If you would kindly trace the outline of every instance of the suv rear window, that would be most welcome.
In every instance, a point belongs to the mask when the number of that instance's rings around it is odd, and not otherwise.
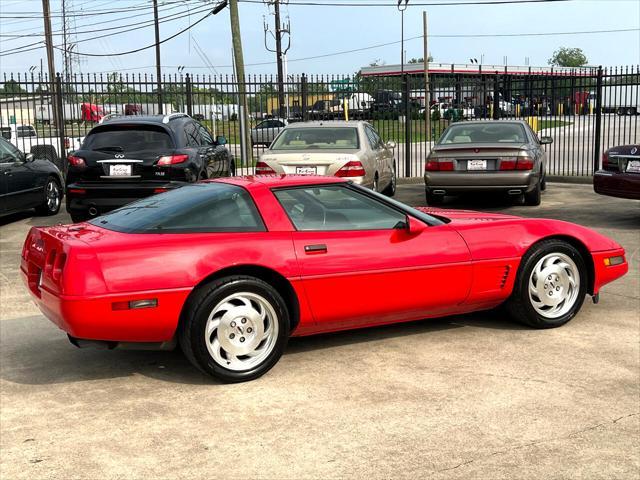
[[[185,186],[174,190],[137,201],[92,220],[88,223],[107,229],[125,233],[178,233],[233,232],[257,232],[266,230],[263,222],[249,193],[241,187],[220,183],[205,183]]]
[[[90,150],[109,149],[118,147],[124,151],[155,150],[165,150],[174,148],[174,144],[170,135],[162,128],[149,125],[113,125],[106,127],[100,127],[92,131],[86,138],[81,149]]]

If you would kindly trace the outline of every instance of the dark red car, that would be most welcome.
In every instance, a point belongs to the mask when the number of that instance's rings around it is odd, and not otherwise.
[[[337,177],[283,176],[237,177],[202,182],[146,198],[82,224],[31,228],[23,248],[21,266],[24,281],[40,310],[69,335],[75,345],[170,347],[179,342],[186,356],[202,371],[228,382],[248,381],[265,373],[279,360],[290,336],[299,336],[485,310],[504,304],[514,319],[536,328],[560,327],[579,312],[586,294],[597,296],[602,286],[626,274],[628,267],[623,249],[618,243],[582,226],[554,220],[527,219],[493,213],[416,209]]]
[[[640,145],[636,144],[612,147],[603,154],[602,163],[602,170],[597,171],[594,175],[594,189],[597,194],[630,199],[640,199]]]

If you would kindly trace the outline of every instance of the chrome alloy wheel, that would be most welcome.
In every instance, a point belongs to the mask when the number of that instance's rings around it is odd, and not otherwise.
[[[551,253],[546,255],[537,262],[531,274],[529,281],[529,298],[533,307],[538,314],[549,319],[556,319],[568,313],[576,302],[580,289],[580,278],[579,271],[575,263],[568,255],[561,253]]]
[[[238,292],[227,297],[221,301],[214,307],[209,316],[205,328],[205,337],[206,345],[210,355],[217,364],[229,370],[238,371],[248,370],[264,361],[272,351],[277,341],[279,329],[278,318],[272,305],[264,298],[258,294],[247,292]]]
[[[57,210],[60,204],[61,199],[60,190],[56,182],[52,180],[47,183],[46,189],[46,204],[48,211],[53,212]]]

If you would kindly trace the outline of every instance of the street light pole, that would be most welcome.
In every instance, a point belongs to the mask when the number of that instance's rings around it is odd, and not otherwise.
[[[404,77],[404,56],[405,58],[404,49],[404,13],[408,6],[408,0],[398,0],[397,8],[401,13],[401,76]]]

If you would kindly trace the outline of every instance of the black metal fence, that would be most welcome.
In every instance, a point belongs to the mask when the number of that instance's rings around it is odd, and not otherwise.
[[[287,76],[280,91],[274,76],[248,76],[241,86],[233,76],[169,75],[163,77],[161,90],[151,75],[88,74],[50,80],[46,76],[17,74],[4,77],[0,95],[0,119],[2,134],[21,148],[63,163],[65,154],[78,147],[86,133],[107,114],[134,115],[185,112],[204,123],[216,135],[224,135],[237,160],[238,172],[251,173],[258,157],[285,123],[342,119],[369,121],[386,141],[394,141],[398,174],[406,177],[422,175],[426,158],[432,145],[451,122],[513,118],[526,120],[541,136],[551,136],[555,141],[546,147],[548,159],[547,173],[551,175],[590,176],[597,167],[601,153],[611,146],[640,142],[638,115],[640,111],[640,69],[636,66],[628,67],[583,69],[554,73],[532,70],[517,74],[501,71],[456,72],[452,65],[451,73],[430,75],[429,95],[425,95],[425,80],[422,74],[383,76],[342,75],[334,76]],[[247,111],[246,122],[242,121],[241,99],[245,100]]]

